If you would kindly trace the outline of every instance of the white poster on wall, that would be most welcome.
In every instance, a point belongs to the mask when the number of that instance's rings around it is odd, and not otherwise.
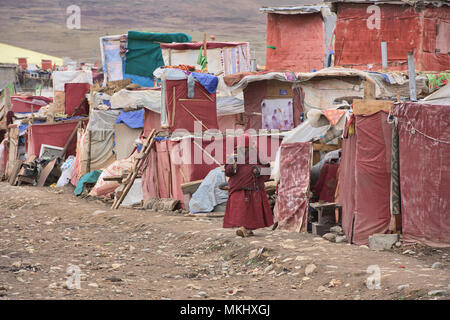
[[[262,114],[262,128],[265,129],[290,130],[294,128],[293,115],[293,101],[291,98],[287,99],[283,98],[284,99],[264,99],[261,106]]]

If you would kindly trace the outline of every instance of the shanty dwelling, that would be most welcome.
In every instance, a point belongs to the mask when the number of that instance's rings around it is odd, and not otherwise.
[[[266,70],[276,71],[281,70],[290,70],[298,72],[310,72],[314,70],[319,70],[331,66],[332,44],[332,38],[336,20],[336,16],[325,3],[320,5],[316,5],[273,7],[264,7],[259,10],[267,14],[267,38],[266,61]]]
[[[391,165],[392,129],[387,120],[389,114],[384,110],[388,110],[394,103],[389,101],[383,102],[377,102],[380,100],[373,100],[371,110],[364,109],[369,103],[361,99],[358,106],[354,100],[352,119],[348,121],[342,145],[342,157],[340,166],[338,203],[342,205],[342,227],[350,243],[361,245],[367,245],[369,236],[378,233],[388,233],[391,220],[390,200]],[[361,110],[357,109],[361,106]]]
[[[398,173],[396,184],[400,189],[395,199],[400,207],[395,213],[401,216],[401,224],[404,243],[413,243],[417,242],[434,247],[450,247],[450,167],[448,161],[450,153],[450,83],[419,102],[404,102],[395,104],[393,112],[393,123],[398,141],[397,148],[393,148],[393,153],[398,153],[398,165],[396,169]]]
[[[104,71],[105,69],[104,85],[109,81],[128,79],[133,83],[146,87],[151,87],[155,86],[153,72],[159,67],[165,66],[189,65],[199,69],[204,67],[204,61],[207,61],[207,68],[208,72],[218,76],[231,74],[239,72],[247,72],[251,70],[250,47],[248,42],[189,42],[191,37],[184,34],[156,34],[131,31],[127,35],[107,36],[100,38],[100,45]],[[143,61],[135,61],[141,51],[139,44],[143,45],[146,51],[147,59]]]
[[[408,0],[387,1],[365,0],[330,0],[337,15],[335,38],[335,65],[339,66],[376,71],[388,68],[392,70],[408,70],[408,52],[414,52],[415,67],[416,71],[442,71],[448,69],[450,64],[450,3],[446,1]],[[382,45],[386,47],[385,65],[383,65]]]

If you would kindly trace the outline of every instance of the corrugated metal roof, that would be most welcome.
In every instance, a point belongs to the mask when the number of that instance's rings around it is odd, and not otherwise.
[[[322,8],[328,8],[328,6],[324,4],[319,4],[321,5],[311,5],[293,6],[271,7],[264,7],[260,8],[261,13],[262,12],[268,13],[285,14],[305,14],[320,13]]]

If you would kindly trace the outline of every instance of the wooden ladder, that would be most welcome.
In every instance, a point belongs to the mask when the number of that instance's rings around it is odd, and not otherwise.
[[[148,155],[154,143],[156,134],[156,130],[154,128],[150,134],[144,142],[142,150],[137,155],[133,164],[132,169],[128,174],[128,176],[122,181],[122,185],[124,185],[122,192],[118,194],[119,196],[115,198],[115,199],[111,208],[114,209],[118,209],[121,204],[131,188],[135,180],[138,175],[139,171]]]

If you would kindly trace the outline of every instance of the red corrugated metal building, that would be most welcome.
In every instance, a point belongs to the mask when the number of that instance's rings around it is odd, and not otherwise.
[[[387,57],[389,70],[407,70],[408,66],[407,60],[408,52],[414,51],[415,65],[416,71],[440,71],[450,69],[450,3],[446,1],[427,1],[417,0],[407,1],[332,0],[334,8],[332,10],[337,13],[335,51],[335,65],[368,70],[382,70],[381,42],[387,42]]]

